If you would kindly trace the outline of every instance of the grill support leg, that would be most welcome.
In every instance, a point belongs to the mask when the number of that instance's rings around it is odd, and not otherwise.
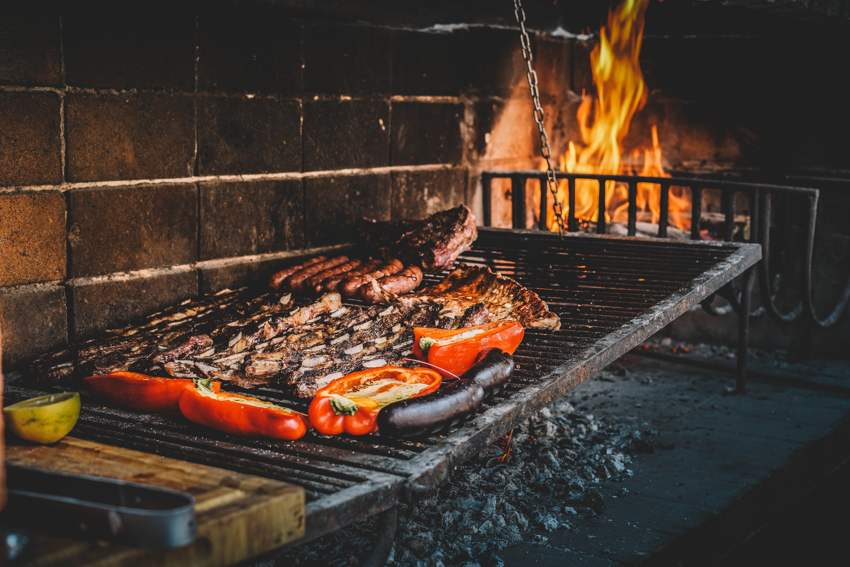
[[[382,567],[386,564],[396,536],[398,525],[398,508],[395,506],[379,514],[377,526],[378,538],[368,556],[364,558],[361,564],[365,567]]]
[[[753,269],[748,269],[742,276],[742,291],[741,304],[738,313],[738,333],[737,356],[736,383],[736,393],[744,393],[746,389],[746,380],[748,349],[750,326],[750,317],[753,281]]]

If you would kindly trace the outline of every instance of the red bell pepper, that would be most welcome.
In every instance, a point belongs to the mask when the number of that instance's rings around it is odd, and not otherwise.
[[[194,388],[193,380],[189,379],[155,377],[140,373],[125,371],[118,371],[107,374],[91,376],[84,379],[88,388],[109,401],[115,405],[143,412],[157,412],[173,410],[177,410],[180,397],[186,391]],[[220,390],[220,383],[216,383],[211,387],[216,391]]]
[[[473,366],[481,353],[495,347],[509,354],[513,354],[523,340],[524,328],[518,321],[506,320],[475,326],[449,330],[436,328],[414,327],[413,353],[419,359],[429,363],[455,376],[460,376]]]
[[[377,415],[382,407],[401,400],[427,395],[437,390],[441,382],[441,377],[436,371],[425,368],[409,368],[393,366],[385,366],[354,372],[335,380],[317,392],[309,407],[308,414],[312,426],[320,433],[326,435],[338,435],[345,432],[351,435],[363,435],[373,432],[377,429]]]
[[[194,388],[184,392],[179,401],[179,408],[184,417],[192,422],[235,435],[266,437],[287,440],[295,440],[305,436],[307,425],[302,415],[294,411],[254,397],[228,392],[218,392],[209,387],[209,380],[197,380]]]

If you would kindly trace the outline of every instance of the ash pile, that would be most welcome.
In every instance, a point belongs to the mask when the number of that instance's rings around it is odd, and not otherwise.
[[[508,455],[503,447],[495,446],[486,454],[456,470],[451,479],[429,498],[403,508],[391,564],[402,565],[500,564],[499,550],[522,541],[546,543],[548,533],[560,528],[569,528],[578,517],[597,514],[604,509],[605,501],[598,487],[606,481],[616,481],[631,475],[632,453],[642,450],[652,437],[653,431],[637,431],[631,426],[607,423],[591,414],[577,411],[568,398],[560,401],[514,429]]]

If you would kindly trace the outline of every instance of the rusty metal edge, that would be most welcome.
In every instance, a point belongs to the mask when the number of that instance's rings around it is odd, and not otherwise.
[[[709,240],[673,239],[669,237],[645,236],[625,236],[621,235],[579,232],[575,233],[566,233],[561,237],[556,233],[534,229],[517,229],[477,226],[479,235],[488,233],[508,235],[507,234],[521,235],[536,239],[550,240],[554,243],[562,242],[566,249],[569,239],[583,240],[587,239],[604,240],[610,240],[616,242],[628,241],[638,243],[646,243],[653,242],[669,246],[680,246],[713,247],[719,248],[730,247],[739,248],[749,246],[754,246],[760,249],[760,245],[750,243],[716,240]],[[759,260],[761,257],[761,252],[759,252]]]
[[[405,478],[398,476],[376,472],[371,479],[309,503],[305,506],[306,528],[304,537],[294,541],[288,545],[299,545],[340,529],[355,522],[393,508],[398,502],[402,492]]]

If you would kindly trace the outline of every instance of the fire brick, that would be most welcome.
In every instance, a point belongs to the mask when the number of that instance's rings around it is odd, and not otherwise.
[[[66,210],[64,197],[58,191],[40,191],[36,192],[0,194],[0,286],[4,286],[58,280],[65,276],[66,268],[66,249],[65,240]]]
[[[461,168],[447,170],[423,171],[413,172],[396,172],[392,174],[392,219],[422,218],[434,213],[457,205],[465,202],[467,171]]]
[[[297,102],[262,99],[222,98],[202,98],[198,103],[199,169],[202,175],[296,171],[301,169],[300,107]]]
[[[397,165],[443,163],[458,163],[462,156],[461,123],[463,119],[464,109],[462,104],[415,102],[397,102],[392,104],[392,142],[391,146],[392,164]]]
[[[309,26],[304,29],[304,88],[306,93],[333,94],[377,94],[390,92],[390,82],[391,57],[390,32],[386,28],[318,24]]]
[[[525,65],[518,45],[519,41],[515,31],[509,30],[485,29],[474,29],[467,32],[468,36],[464,40],[467,46],[465,53],[465,62],[468,70],[465,90],[475,93],[504,96],[509,95],[513,85],[525,80]]]
[[[463,56],[466,49],[462,40],[465,35],[458,33],[450,34],[406,31],[397,33],[393,67],[393,92],[397,94],[434,96],[458,95],[462,93],[468,70],[463,68],[464,63]]]
[[[389,117],[388,104],[383,101],[310,101],[305,103],[303,131],[304,141],[304,170],[325,170],[349,168],[384,166],[388,164],[388,139]]]
[[[572,62],[572,90],[576,93],[581,93],[583,92],[592,93],[594,89],[592,74],[589,58],[593,48],[593,44],[589,42],[579,41],[573,43],[571,56]]]
[[[167,19],[158,13],[148,15],[138,14],[93,18],[87,15],[73,13],[63,18],[65,72],[68,84],[85,87],[120,88],[173,88],[191,92],[194,84],[194,17],[172,13]]]
[[[194,110],[190,96],[150,94],[98,95],[71,94],[66,99],[67,173],[70,181],[87,181],[148,178],[184,177],[192,174],[194,147]]]
[[[391,196],[390,179],[388,173],[378,175],[346,176],[313,178],[305,180],[305,232],[308,245],[334,244],[349,241],[354,237],[354,229],[358,220],[365,216],[389,221],[391,213],[390,200]]]
[[[69,202],[71,225],[69,231],[72,276],[80,277],[188,263],[196,260],[197,242],[197,189],[195,185],[173,185],[169,186],[122,188],[84,189],[71,192]]]
[[[57,85],[61,83],[60,50],[60,36],[59,15],[27,17],[17,14],[5,13],[0,20],[0,84],[29,85]]]
[[[572,63],[571,59],[572,51],[572,43],[561,39],[545,39],[541,37],[536,37],[534,43],[534,55],[535,69],[538,75],[540,92],[543,97],[548,97],[553,101],[559,102],[565,98],[571,86]],[[527,89],[527,85],[520,81],[521,88]]]
[[[101,330],[117,326],[181,301],[197,294],[197,273],[194,269],[186,271],[136,279],[103,281],[82,283],[74,282],[70,284],[72,306],[74,315],[73,330],[75,338],[85,337]]]
[[[64,345],[68,339],[68,329],[65,288],[58,285],[33,285],[13,288],[0,289],[0,328],[2,328],[3,350],[3,365],[11,366],[24,359]]]
[[[0,166],[0,185],[25,184],[44,184],[61,182],[62,178],[59,135],[60,131],[60,104],[59,97],[53,93],[29,92],[0,92]]]
[[[298,248],[303,245],[304,194],[301,180],[222,183],[205,183],[201,185],[200,211],[201,219],[200,242],[201,258],[205,259],[262,253]]]
[[[199,21],[199,86],[203,90],[256,93],[299,94],[301,89],[302,74],[299,27],[278,17],[268,17],[261,14],[241,14],[229,9],[226,14],[202,16]]]

